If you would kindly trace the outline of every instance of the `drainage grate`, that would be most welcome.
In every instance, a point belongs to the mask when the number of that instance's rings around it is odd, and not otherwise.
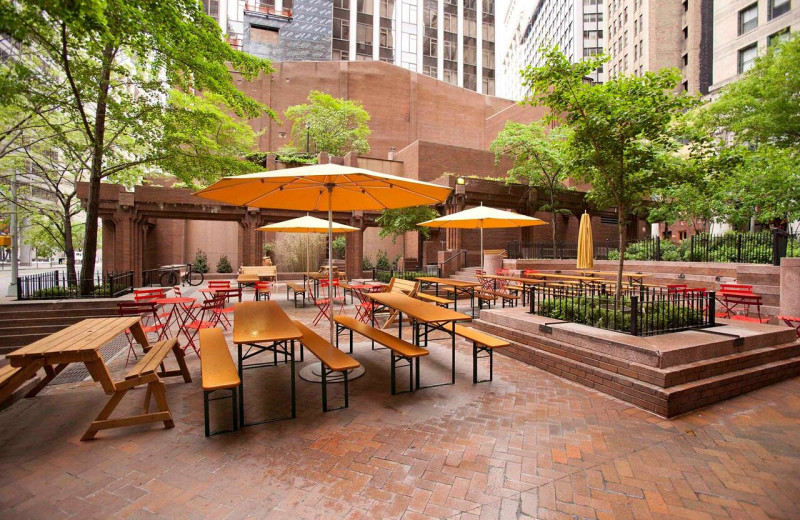
[[[56,385],[80,382],[91,378],[86,366],[82,363],[73,363],[55,378],[49,385]],[[128,341],[124,335],[120,335],[110,342],[100,348],[100,352],[101,356],[107,364],[114,356],[128,348]]]

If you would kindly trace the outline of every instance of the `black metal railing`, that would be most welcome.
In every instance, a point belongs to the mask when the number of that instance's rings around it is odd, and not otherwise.
[[[80,289],[81,283],[77,280],[69,278],[64,271],[51,271],[17,278],[17,300],[24,300],[65,299],[84,298],[115,298],[133,291],[133,270],[119,273],[113,272],[96,275],[89,285],[93,288],[87,294],[81,294]]]
[[[515,241],[508,241],[506,248],[508,254],[508,258],[523,259],[573,259],[577,258],[577,242],[556,241],[555,246],[552,241],[527,242]],[[594,259],[603,260],[609,259],[609,254],[618,250],[619,246],[617,241],[596,242],[593,247],[594,251]],[[653,244],[651,245],[653,260],[657,258],[658,239],[649,239],[643,242],[649,241]]]
[[[544,317],[587,325],[607,330],[611,330],[638,336],[647,336],[715,326],[715,293],[703,291],[671,291],[665,288],[636,287],[619,297],[599,286],[579,287],[534,286],[531,293],[530,312]]]
[[[408,270],[402,271],[394,269],[384,270],[373,268],[373,280],[379,281],[388,284],[393,277],[409,280],[415,280],[420,277],[433,276],[426,271]]]
[[[442,261],[442,262],[438,264],[438,271],[437,276],[441,277],[443,271],[446,265],[456,259],[461,258],[461,267],[466,266],[467,260],[467,249],[461,249]]]

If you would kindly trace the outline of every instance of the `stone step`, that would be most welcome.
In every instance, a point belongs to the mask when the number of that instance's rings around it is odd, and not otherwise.
[[[477,328],[508,339],[513,343],[511,347],[500,352],[557,375],[621,399],[663,416],[670,417],[800,374],[800,347],[796,343],[763,348],[706,361],[696,364],[672,367],[668,370],[655,369],[597,354],[592,350],[548,338],[526,336],[513,329],[477,319],[473,324]],[[658,383],[667,380],[674,384],[668,387]]]
[[[790,327],[759,324],[719,319],[719,326],[702,331],[693,330],[648,337],[634,336],[530,314],[524,308],[516,307],[509,309],[494,309],[481,311],[480,320],[507,327],[521,335],[542,336],[538,326],[548,324],[551,330],[546,337],[582,348],[590,346],[594,352],[651,367],[664,368],[763,347],[772,346],[793,342],[797,337]],[[738,345],[736,340],[741,340],[742,344]]]
[[[118,314],[116,304],[113,308],[107,307],[102,307],[87,309],[75,309],[45,310],[13,310],[7,311],[0,306],[0,312],[2,312],[4,321],[9,320],[19,320],[56,319],[63,317],[82,317],[80,318],[90,317],[114,315]],[[3,322],[0,322],[0,330],[2,327]]]

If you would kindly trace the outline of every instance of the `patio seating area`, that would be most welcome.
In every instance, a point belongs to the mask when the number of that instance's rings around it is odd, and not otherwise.
[[[198,357],[189,351],[186,359],[193,381],[163,380],[174,429],[145,425],[105,431],[94,442],[78,442],[107,398],[99,384],[89,381],[45,387],[36,399],[23,399],[0,412],[3,429],[0,433],[0,514],[5,518],[64,518],[76,514],[114,518],[167,517],[237,518],[508,518],[661,518],[684,517],[713,518],[792,517],[800,494],[798,474],[800,421],[799,380],[788,380],[667,421],[619,400],[504,356],[494,356],[492,381],[472,384],[474,344],[455,333],[454,384],[392,396],[387,385],[390,373],[389,353],[372,349],[371,342],[356,333],[352,357],[366,369],[364,376],[349,382],[349,407],[325,414],[317,384],[296,380],[296,419],[246,427],[206,439],[204,429],[204,388]],[[294,364],[279,364],[245,373],[245,417],[280,417],[290,413],[289,373]],[[421,374],[423,386],[450,380],[452,363],[450,341],[439,332],[431,341]],[[270,302],[317,336],[326,337],[327,322],[311,327],[317,307],[298,308],[278,289]],[[212,429],[231,429],[232,400],[222,400],[209,407]],[[120,380],[128,370],[125,349],[105,362],[113,380]],[[327,384],[327,400],[335,407],[345,402],[343,384]],[[141,405],[133,398],[116,406],[119,414],[135,413]],[[232,330],[220,330],[236,363]],[[487,378],[488,361],[480,361],[482,380]],[[348,304],[345,315],[355,316],[356,304]],[[145,394],[144,387],[129,391],[136,396]],[[316,361],[309,355],[297,368]],[[400,323],[387,331],[396,337]],[[193,288],[183,296],[200,296]],[[248,288],[242,300],[252,301]]]

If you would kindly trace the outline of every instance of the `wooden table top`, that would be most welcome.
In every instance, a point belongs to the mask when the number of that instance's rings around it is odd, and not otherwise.
[[[431,323],[465,321],[471,321],[472,317],[447,308],[441,307],[434,304],[418,300],[404,294],[391,293],[370,293],[366,294],[367,297],[377,302],[397,310],[421,322]]]
[[[451,279],[432,277],[420,277],[415,280],[422,282],[429,283],[433,283],[455,287],[464,288],[480,286],[481,284],[477,282],[472,282],[461,280]]]
[[[233,342],[238,344],[245,343],[261,343],[281,341],[301,338],[302,334],[276,301],[256,301],[254,302],[242,302],[234,304],[234,315]]]
[[[38,358],[46,358],[50,356],[57,356],[61,358],[74,356],[76,361],[82,361],[87,353],[93,356],[97,356],[97,349],[104,345],[126,330],[140,323],[140,316],[130,317],[92,318],[83,320],[68,327],[6,355],[12,366],[23,366],[28,360]]]
[[[526,277],[511,276],[497,275],[480,275],[486,278],[493,279],[510,281],[517,282],[524,284],[540,284],[545,282],[543,280]]]
[[[587,275],[611,276],[616,277],[618,272],[614,271],[595,271],[590,270],[586,271],[572,271],[575,272],[583,272]],[[640,273],[629,273],[623,272],[622,275],[623,277],[634,278],[641,278],[650,277],[654,274]]]

